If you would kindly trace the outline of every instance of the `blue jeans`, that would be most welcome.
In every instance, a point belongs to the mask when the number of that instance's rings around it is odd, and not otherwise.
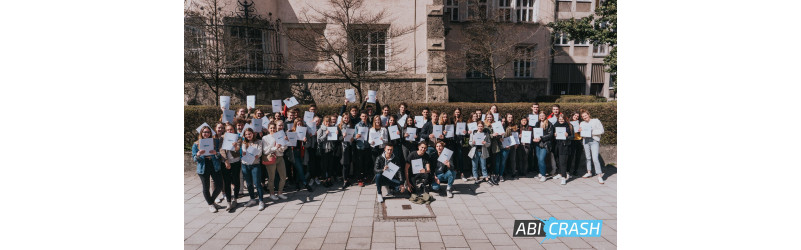
[[[450,187],[453,185],[454,179],[455,174],[450,170],[447,171],[436,175],[440,182],[447,181],[447,186]],[[440,186],[440,185],[435,182],[433,183],[432,184],[432,189],[436,191],[437,190],[439,190]]]
[[[262,175],[260,167],[261,164],[252,165],[242,164],[242,169],[243,177],[245,180],[249,195],[251,199],[256,199],[256,193],[254,193],[254,186],[258,194],[258,199],[261,203],[263,200],[263,192],[264,194],[263,188],[261,184],[261,177]]]
[[[375,175],[374,179],[377,188],[378,194],[382,194],[381,187],[382,186],[387,186],[392,189],[399,190],[400,182],[399,180],[391,179],[387,178],[380,173],[379,173]]]
[[[539,170],[539,174],[543,176],[547,175],[546,174],[546,167],[545,158],[548,152],[547,148],[540,147],[539,145],[535,145],[535,150],[537,158]]]
[[[509,149],[500,149],[500,153],[496,154],[495,163],[495,172],[500,176],[502,176],[505,168],[507,157],[508,157]]]
[[[433,147],[428,147],[426,151],[426,155],[427,154],[431,157],[436,157],[437,155],[436,149]]]
[[[487,178],[488,174],[487,175],[486,159],[482,157],[482,150],[476,149],[475,154],[472,160],[472,168],[473,176],[477,181],[479,177],[477,170],[478,172],[478,165],[480,164],[482,171],[482,176]]]
[[[600,163],[599,158],[599,142],[594,140],[590,142],[584,142],[583,145],[584,150],[587,164],[587,170],[590,174],[592,167],[592,163],[594,163],[595,169],[596,174],[603,174]]]
[[[294,154],[294,159],[295,175],[297,178],[298,182],[303,184],[305,186],[307,183],[304,173],[303,168],[302,159],[300,156],[300,150],[295,150],[293,156]]]

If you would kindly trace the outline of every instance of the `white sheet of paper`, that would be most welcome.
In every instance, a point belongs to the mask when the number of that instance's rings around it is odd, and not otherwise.
[[[514,144],[514,140],[510,137],[506,137],[502,139],[502,147],[505,148],[513,145]]]
[[[348,101],[352,103],[356,102],[355,91],[355,89],[346,89],[345,92],[345,96]]]
[[[408,141],[415,141],[416,129],[418,128],[410,127],[408,128],[406,128],[406,133],[410,136],[406,137],[407,142]]]
[[[223,113],[224,114],[223,118],[223,122],[226,123],[233,123],[234,121],[235,111],[233,110],[224,110]]]
[[[497,113],[493,113],[494,119],[495,122],[499,121],[499,114]]]
[[[465,135],[465,133],[463,133],[466,129],[466,123],[462,122],[460,122],[456,124],[455,133],[459,135]]]
[[[445,163],[446,160],[450,160],[453,153],[453,151],[447,148],[444,148],[438,159],[439,162]]]
[[[326,137],[326,139],[330,141],[334,141],[337,140],[338,135],[337,134],[337,127],[327,127],[328,133],[328,134]]]
[[[374,90],[368,90],[368,97],[367,102],[370,103],[376,103],[376,91]]]
[[[482,114],[481,119],[482,122],[486,120],[486,114]]]
[[[380,132],[381,131],[375,131],[377,132],[370,131],[370,141],[368,142],[373,142],[372,146],[374,147],[376,146],[383,145],[384,143],[382,139],[381,140],[382,136]]]
[[[503,128],[502,123],[499,121],[497,121],[493,123],[492,124],[493,133],[496,133],[501,134],[505,133],[505,132]]]
[[[296,132],[291,132],[287,133],[288,142],[287,146],[297,146],[298,138],[298,137]]]
[[[255,157],[255,156],[258,152],[258,147],[254,146],[250,146],[252,147],[248,147],[247,150],[245,150],[244,154],[241,159],[246,163],[254,162],[256,160]]]
[[[285,105],[286,103],[287,108],[290,108],[299,104],[299,103],[295,97],[290,97],[289,100],[284,100]]]
[[[484,145],[484,141],[486,136],[485,135],[484,133],[480,132],[474,134],[475,145]]]
[[[255,133],[257,133],[261,132],[263,128],[262,124],[262,119],[252,119],[251,123],[252,125],[252,127]]]
[[[556,137],[557,140],[566,140],[566,135],[565,137],[566,129],[568,128],[564,127],[555,127]]]
[[[352,137],[353,137],[355,133],[355,129],[346,129],[344,137],[345,142],[346,141],[350,141]]]
[[[312,123],[314,118],[314,112],[306,111],[304,112],[304,116],[303,118],[304,122],[308,124],[308,123]]]
[[[224,135],[223,142],[221,148],[226,150],[233,151],[234,149],[234,145],[238,139],[239,135],[235,133],[225,133]]]
[[[446,132],[445,134],[445,138],[453,138],[455,134],[454,131],[454,125],[445,125],[444,130]]]
[[[548,119],[551,124],[555,124],[557,122],[558,118],[557,116],[554,116]]]
[[[570,123],[573,127],[574,133],[578,133],[579,127],[579,121],[571,121]]]
[[[536,138],[540,138],[543,136],[543,132],[544,133],[542,128],[533,128],[533,137]]]
[[[216,134],[216,133],[213,128],[211,128],[208,124],[204,122],[202,125],[201,125],[196,129],[199,135],[201,133],[201,129],[205,126],[209,127],[211,130],[212,136],[215,136]]]
[[[255,108],[255,95],[248,95],[246,99],[247,101],[247,107],[251,108]]]
[[[399,132],[400,134],[400,132],[397,126],[389,126],[388,129],[389,136],[391,140],[395,140],[400,138]]]
[[[442,136],[443,126],[441,125],[433,125],[432,135],[433,134],[437,139],[441,134]]]
[[[282,100],[272,100],[272,112],[281,112],[282,110]]]
[[[307,127],[299,126],[301,127],[297,127],[295,130],[296,133],[298,138],[302,139],[302,138],[306,137],[307,133]]]
[[[524,144],[529,144],[531,143],[533,138],[532,137],[532,131],[523,131],[522,134],[521,142]]]
[[[391,162],[389,162],[387,166],[389,167],[389,169],[383,171],[382,175],[389,179],[392,179],[400,168],[400,167]]]
[[[404,128],[406,124],[406,122],[408,115],[404,114],[402,117],[401,116],[397,122],[396,120],[396,123],[402,125]]]
[[[317,133],[317,127],[316,123],[309,123],[311,124],[307,124],[308,130],[307,128],[307,133],[312,135],[316,135]]]
[[[535,124],[538,119],[538,115],[530,114],[528,116],[528,125],[530,126]]]
[[[514,140],[514,141],[513,145],[517,145],[520,144],[520,140],[519,133],[517,132],[512,132],[510,137]]]
[[[420,171],[424,169],[424,167],[422,159],[416,159],[411,161],[412,168],[412,172],[416,174],[419,173],[420,173]]]
[[[583,137],[592,137],[592,128],[591,124],[587,123],[588,122],[584,122],[580,124],[582,131],[580,132],[580,136]]]
[[[362,136],[358,139],[364,141],[368,141],[368,137],[367,137],[369,132],[369,128],[367,127],[357,126],[357,132]]]
[[[285,123],[286,125],[287,131],[289,131],[293,129],[294,129],[295,125],[294,122],[289,122]]]
[[[467,123],[468,129],[470,131],[476,131],[478,129],[477,124],[477,122]]]
[[[220,96],[220,106],[222,107],[226,110],[230,109],[230,105],[231,97],[229,96]]]
[[[198,143],[198,150],[205,150],[204,154],[202,154],[203,156],[208,155],[213,155],[209,152],[213,150],[214,150],[214,145],[213,138],[207,138],[205,139],[200,139]]]
[[[288,145],[288,142],[285,137],[286,137],[286,133],[282,130],[279,131],[272,135],[273,136],[277,144],[284,145],[284,146]]]
[[[425,122],[425,120],[423,116],[415,116],[415,127],[420,128],[422,128],[424,126]]]
[[[337,116],[337,118],[336,125],[339,126],[341,124],[342,116]]]

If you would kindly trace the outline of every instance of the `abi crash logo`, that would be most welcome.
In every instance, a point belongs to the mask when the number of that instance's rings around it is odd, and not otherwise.
[[[558,220],[551,216],[548,220],[543,221],[537,217],[537,220],[515,220],[514,229],[514,237],[546,237],[539,243],[541,243],[548,239],[555,239],[558,237],[601,237],[602,220]]]

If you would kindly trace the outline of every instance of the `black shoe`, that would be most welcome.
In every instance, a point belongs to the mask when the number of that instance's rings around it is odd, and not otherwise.
[[[347,189],[345,188],[349,186],[350,186],[351,183],[347,180],[345,180],[342,187],[340,188],[343,190]]]
[[[305,187],[306,188],[308,192],[313,192],[313,189],[310,185],[306,184]]]

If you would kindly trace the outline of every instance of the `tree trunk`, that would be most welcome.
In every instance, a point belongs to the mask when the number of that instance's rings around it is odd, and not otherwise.
[[[493,97],[493,101],[496,103],[498,102],[497,95],[497,88],[496,86],[497,82],[494,72],[492,78]]]

